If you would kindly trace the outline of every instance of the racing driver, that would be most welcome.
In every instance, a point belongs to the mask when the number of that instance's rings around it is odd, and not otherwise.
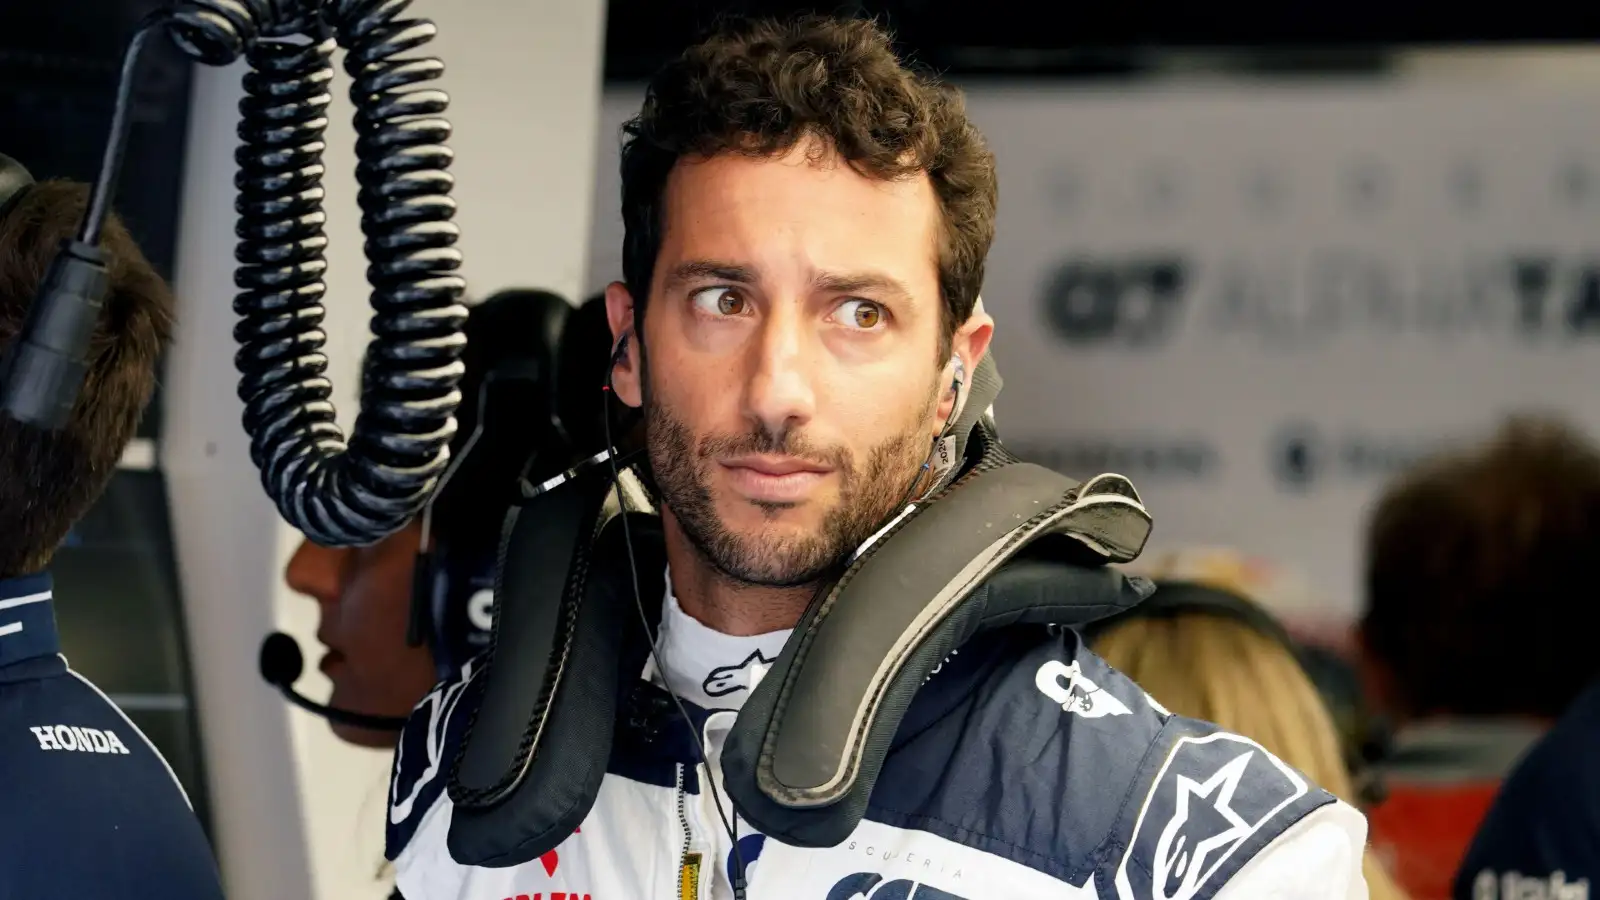
[[[445,775],[473,710],[436,702],[461,686],[445,683],[414,713],[394,769],[387,851],[407,900],[746,898],[977,900],[981,898],[1118,898],[1122,900],[1356,900],[1367,896],[1361,871],[1365,818],[1247,739],[1173,716],[1083,647],[1072,630],[1001,629],[968,642],[918,692],[854,833],[832,848],[799,848],[766,838],[741,819],[725,829],[716,807],[720,747],[745,697],[780,651],[822,578],[899,512],[991,339],[993,322],[976,303],[996,222],[996,164],[956,92],[902,66],[879,26],[867,20],[805,17],[728,25],[664,68],[650,83],[641,113],[626,126],[622,162],[625,281],[609,285],[605,302],[619,351],[612,375],[616,397],[643,412],[650,476],[658,489],[669,575],[651,678],[682,698],[702,727],[708,766],[688,741],[663,738],[643,747],[617,746],[593,807],[576,832],[540,859],[502,869],[458,864],[446,846],[452,815]]]

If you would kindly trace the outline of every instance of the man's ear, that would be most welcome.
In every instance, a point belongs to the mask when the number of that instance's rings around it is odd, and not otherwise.
[[[943,380],[941,387],[943,392],[937,409],[935,428],[936,437],[943,431],[951,417],[957,413],[958,394],[951,390],[953,373],[962,380],[961,391],[966,391],[979,364],[988,350],[993,334],[994,326],[993,319],[984,310],[980,299],[966,322],[957,330],[952,339],[952,358],[941,376]],[[960,367],[956,368],[956,359],[960,359]]]
[[[626,286],[621,282],[612,282],[605,288],[605,299],[608,321],[613,337],[610,382],[613,392],[626,405],[636,408],[642,406],[641,368],[639,364],[641,339],[636,330],[634,302]],[[626,345],[619,354],[619,347],[625,339]]]

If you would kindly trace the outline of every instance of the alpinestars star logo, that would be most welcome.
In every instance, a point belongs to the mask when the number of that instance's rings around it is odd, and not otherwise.
[[[1060,704],[1063,710],[1087,718],[1096,718],[1130,714],[1129,708],[1113,695],[1099,687],[1082,673],[1077,661],[1068,664],[1053,660],[1041,665],[1036,674],[1036,687],[1049,698]]]
[[[1252,832],[1250,824],[1232,808],[1232,799],[1254,752],[1246,752],[1225,765],[1202,783],[1179,774],[1176,778],[1176,810],[1157,841],[1152,875],[1160,897],[1169,900],[1193,897],[1203,876],[1208,874],[1218,850],[1231,846]]]
[[[709,673],[702,686],[705,693],[711,697],[721,697],[740,690],[753,689],[774,661],[765,658],[759,648],[738,664],[718,667]]]
[[[1251,849],[1274,837],[1312,809],[1334,800],[1330,795],[1312,790],[1303,777],[1256,743],[1241,736],[1221,732],[1178,739],[1152,779],[1115,878],[1118,900],[1209,900],[1250,857]]]

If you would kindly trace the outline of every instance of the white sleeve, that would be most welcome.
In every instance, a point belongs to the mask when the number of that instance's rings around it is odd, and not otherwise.
[[[1245,865],[1215,896],[1215,900],[1367,900],[1368,889],[1361,871],[1367,833],[1366,817],[1343,801],[1314,811],[1280,835]]]
[[[393,863],[396,887],[406,900],[459,900],[465,888],[464,868],[450,856],[447,842],[453,807],[447,795],[441,794]]]

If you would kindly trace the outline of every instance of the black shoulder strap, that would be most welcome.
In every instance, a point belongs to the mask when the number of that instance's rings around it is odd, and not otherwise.
[[[859,822],[887,750],[912,695],[939,661],[977,632],[996,625],[1028,621],[1076,625],[1136,604],[1145,592],[1101,564],[1132,560],[1143,548],[1152,524],[1132,485],[1119,475],[1102,475],[1083,484],[1039,466],[1018,462],[998,448],[936,500],[900,520],[811,605],[779,658],[745,704],[722,756],[728,789],[740,811],[765,834],[799,846],[830,846],[843,840]],[[1036,571],[1019,580],[1035,589],[1010,591],[995,581],[1003,565],[1027,548],[1051,542],[1059,579],[1069,589],[1047,599],[1039,591]]]
[[[447,843],[452,856],[462,864],[504,868],[524,863],[555,847],[580,825],[594,803],[609,760],[614,724],[623,687],[631,687],[643,670],[650,646],[641,629],[619,507],[605,499],[612,488],[608,466],[593,466],[511,514],[502,546],[496,582],[493,648],[486,662],[484,695],[469,726],[447,789],[455,807]],[[660,598],[666,561],[657,518],[627,512],[641,592]],[[659,602],[646,605],[646,617],[659,616]]]

